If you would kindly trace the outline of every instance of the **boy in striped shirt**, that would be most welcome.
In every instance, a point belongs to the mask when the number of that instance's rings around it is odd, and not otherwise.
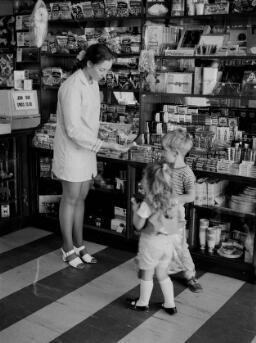
[[[196,276],[195,266],[188,248],[188,245],[186,241],[186,229],[185,210],[184,205],[187,203],[193,202],[195,197],[195,175],[189,166],[185,163],[184,159],[187,153],[191,150],[193,143],[191,135],[182,129],[177,129],[167,133],[162,140],[162,144],[164,151],[164,156],[165,160],[171,169],[173,183],[175,192],[178,197],[178,201],[180,206],[179,218],[181,226],[180,233],[175,244],[175,253],[170,265],[170,274],[175,272],[182,271],[185,279],[190,290],[194,292],[200,292],[202,288],[197,279]]]

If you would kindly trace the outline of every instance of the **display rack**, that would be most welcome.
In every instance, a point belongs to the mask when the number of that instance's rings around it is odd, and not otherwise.
[[[224,206],[189,205],[187,209],[188,228],[188,241],[191,251],[196,263],[205,265],[208,270],[225,274],[248,280],[255,278],[256,272],[256,241],[254,237],[253,256],[251,262],[245,262],[244,253],[240,258],[232,259],[220,256],[216,250],[211,254],[200,251],[199,232],[199,223],[202,218],[212,218],[220,222],[233,220],[232,225],[232,231],[236,230],[235,221],[248,225],[251,231],[255,233],[255,214],[240,212]],[[92,188],[87,201],[87,206],[98,203],[96,199],[104,202],[104,206],[112,202],[108,220],[113,219],[113,210],[115,201],[126,210],[126,230],[121,233],[111,230],[109,222],[104,221],[104,215],[98,213],[87,213],[85,227],[87,231],[95,233],[97,237],[101,234],[113,241],[118,238],[128,243],[137,241],[131,221],[131,208],[130,204],[131,196],[138,191],[138,186],[145,163],[128,160],[118,160],[99,156],[98,161],[107,167],[113,168],[113,184],[118,171],[125,167],[127,175],[126,190],[124,194],[115,189],[97,188]],[[207,106],[222,108],[232,107],[238,110],[252,109],[252,105],[256,98],[256,94],[251,96],[244,94],[206,94],[153,92],[146,90],[141,88],[128,90],[136,92],[140,103],[140,132],[144,134],[145,122],[153,120],[153,114],[159,110],[161,104],[184,104],[185,98],[202,98],[211,100]],[[137,21],[143,27],[146,20],[159,23],[174,24],[190,25],[194,23],[205,25],[212,23],[228,25],[234,24],[241,25],[252,23],[256,15],[255,13],[227,14],[182,16],[150,16],[146,14],[135,18],[90,18],[74,22],[73,20],[53,20],[49,22],[50,27],[76,27],[78,30],[85,27],[102,26],[116,21],[123,24],[129,21]],[[256,60],[256,55],[230,55],[226,56],[212,55],[198,55],[188,56],[180,54],[173,56],[155,56],[159,61],[170,60],[191,59],[200,63],[206,63],[210,60],[225,62],[241,60],[245,63]],[[256,179],[248,176],[236,175],[229,173],[194,169],[197,177],[208,177],[226,180],[244,185],[256,186]],[[56,91],[58,87],[43,86],[42,91],[42,110],[43,122],[47,121],[49,113],[56,111]],[[42,67],[52,65],[71,65],[70,59],[75,57],[75,53],[68,55],[60,53],[53,54],[41,53]],[[40,173],[40,158],[52,157],[52,151],[37,148],[33,149],[34,159],[37,163],[35,177],[37,187],[33,197],[38,198],[42,188]],[[58,221],[56,214],[39,214],[38,203],[34,210],[34,214],[39,215],[41,221],[51,219],[55,227]],[[118,88],[104,88],[104,95],[107,100],[111,99],[110,93],[121,90]],[[101,224],[96,218],[102,215]],[[135,56],[127,54],[120,57]],[[61,194],[57,188],[56,193]],[[94,220],[89,216],[94,216]]]

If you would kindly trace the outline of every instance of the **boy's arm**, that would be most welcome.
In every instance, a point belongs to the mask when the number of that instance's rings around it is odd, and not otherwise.
[[[182,205],[186,204],[187,203],[193,202],[195,198],[195,185],[193,184],[190,188],[190,189],[186,191],[188,192],[182,195],[180,195],[176,198],[178,198],[178,203]]]
[[[187,203],[193,202],[195,198],[195,180],[196,180],[195,176],[193,172],[189,166],[187,166],[185,174],[183,176],[183,182],[184,190],[184,194],[178,196],[178,202],[183,205]]]

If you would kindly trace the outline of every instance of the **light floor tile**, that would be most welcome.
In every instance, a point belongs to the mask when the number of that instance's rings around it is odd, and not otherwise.
[[[138,284],[138,280],[134,268],[134,260],[131,259],[97,278],[73,292],[61,298],[56,302],[44,307],[40,310],[0,332],[0,342],[3,337],[7,337],[13,333],[17,325],[21,336],[29,338],[26,343],[30,343],[30,338],[33,337],[34,331],[33,323],[36,327],[40,327],[40,335],[35,342],[38,343],[45,342],[52,340],[90,316]]]
[[[203,293],[193,293],[186,289],[175,298],[178,311],[176,315],[172,316],[168,315],[162,310],[158,311],[151,317],[125,337],[118,343],[138,342],[143,340],[148,343],[154,343],[157,341],[163,343],[167,342],[178,343],[183,343],[195,332],[215,313],[221,308],[244,283],[243,281],[238,280],[214,274],[206,273],[200,279],[203,289]]]
[[[34,260],[28,262],[1,274],[0,275],[0,299],[1,299],[31,284],[35,283],[39,280],[59,271],[68,265],[62,261],[60,249],[57,250],[42,256]],[[105,248],[105,246],[91,242],[85,242],[87,248],[90,253],[94,254]],[[36,286],[35,289],[36,292]]]
[[[256,335],[253,340],[252,339],[251,343],[256,343]]]
[[[0,339],[1,343],[46,343],[51,340],[51,336],[56,334],[52,329],[47,328],[40,324],[32,323],[25,319],[8,328],[8,330],[1,331],[1,337]]]
[[[53,233],[47,231],[32,227],[28,227],[11,233],[0,237],[0,253],[4,253],[5,252],[36,240],[47,236],[52,234]]]

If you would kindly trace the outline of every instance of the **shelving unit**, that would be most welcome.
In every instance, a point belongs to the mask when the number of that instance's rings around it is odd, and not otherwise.
[[[25,225],[29,225],[30,222],[31,208],[32,199],[30,197],[30,189],[31,185],[30,172],[31,161],[29,160],[28,153],[30,149],[30,141],[33,134],[33,130],[20,130],[20,132],[14,132],[11,134],[0,135],[0,236]]]
[[[238,259],[230,259],[219,256],[216,251],[211,255],[207,253],[202,253],[199,248],[199,219],[203,217],[224,220],[231,217],[250,223],[251,229],[255,231],[255,214],[241,213],[225,207],[191,205],[187,207],[188,231],[188,240],[193,257],[197,263],[204,265],[209,271],[218,272],[244,279],[253,279],[256,275],[256,241],[254,237],[254,254],[253,259],[250,263],[244,262],[244,256]],[[137,192],[139,182],[145,163],[128,160],[116,159],[98,156],[98,162],[115,167],[112,177],[116,176],[115,172],[123,168],[127,171],[127,183],[125,192],[120,192],[115,189],[92,188],[88,197],[86,207],[90,207],[97,198],[96,209],[100,200],[105,202],[103,207],[110,204],[111,210],[108,211],[109,219],[113,219],[113,212],[110,216],[116,202],[126,208],[126,231],[119,233],[110,229],[110,223],[92,224],[87,216],[98,213],[90,213],[86,216],[85,229],[90,233],[98,237],[102,235],[110,240],[120,239],[125,244],[136,243],[137,237],[134,232],[131,220],[131,209],[130,202],[131,196]],[[49,20],[50,31],[54,27],[56,32],[63,27],[70,29],[81,30],[85,27],[98,27],[109,26],[113,23],[117,25],[124,25],[128,22],[138,25],[143,29],[146,20],[166,24],[164,25],[181,23],[183,25],[194,23],[205,25],[212,23],[228,25],[243,25],[248,22],[253,23],[256,13],[241,13],[237,14],[227,14],[184,16],[173,17],[169,16],[155,17],[146,14],[136,17],[129,17],[87,18],[83,20]],[[241,93],[224,95],[204,94],[151,92],[141,89],[132,89],[112,88],[103,86],[102,89],[105,99],[110,100],[113,91],[122,92],[135,92],[140,104],[140,132],[143,133],[145,122],[151,121],[154,113],[159,110],[161,104],[183,104],[186,98],[196,98],[210,99],[208,107],[229,107],[230,102],[234,105],[230,106],[237,109],[242,105],[241,109],[247,108],[249,102],[256,100],[256,95],[250,96]],[[230,61],[240,60],[249,65],[256,60],[256,55],[191,55],[176,54],[172,56],[155,55],[156,59],[161,61],[168,60],[194,60],[202,64],[211,61],[217,61],[225,64]],[[250,186],[256,186],[256,179],[246,176],[202,170],[195,170],[196,177],[212,177]],[[42,118],[43,122],[47,121],[49,114],[56,111],[56,93],[58,87],[42,86]],[[40,58],[42,67],[49,66],[71,66],[71,60],[75,58],[76,54],[57,53],[53,54],[41,51]],[[37,163],[35,174],[36,186],[32,199],[37,199],[40,192],[40,167],[39,162],[41,157],[52,157],[52,151],[37,148],[33,149],[34,159]],[[39,216],[41,223],[49,221],[56,227],[58,223],[57,217],[50,214],[38,214],[38,204],[33,208],[33,213]],[[117,58],[138,57],[140,54],[119,54]],[[53,180],[43,180],[48,183]],[[224,102],[229,104],[223,106]]]

